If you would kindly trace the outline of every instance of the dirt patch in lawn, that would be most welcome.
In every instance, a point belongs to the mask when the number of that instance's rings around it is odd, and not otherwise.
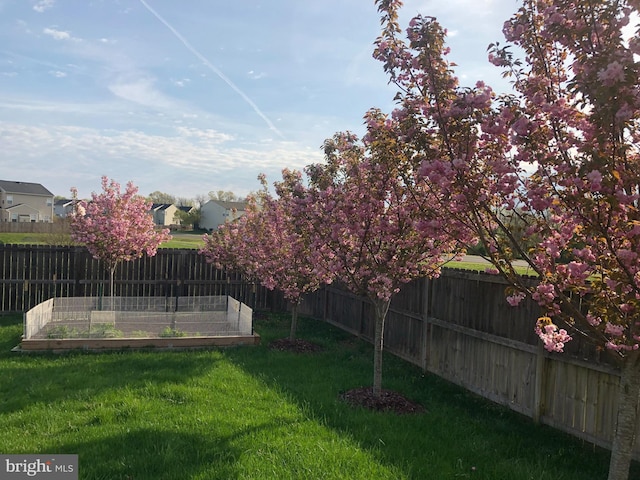
[[[373,393],[373,387],[361,387],[346,391],[340,395],[340,398],[353,406],[359,406],[370,410],[379,411],[392,412],[398,414],[412,414],[423,413],[426,411],[423,406],[410,400],[398,393],[390,390],[382,390],[380,396],[376,397]]]
[[[288,338],[282,338],[271,342],[269,346],[272,350],[287,351],[297,353],[315,353],[323,350],[321,346],[302,339],[296,339],[292,340]]]

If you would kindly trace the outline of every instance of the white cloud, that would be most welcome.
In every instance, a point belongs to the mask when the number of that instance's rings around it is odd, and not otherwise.
[[[268,75],[264,72],[261,72],[257,73],[252,70],[248,72],[248,75],[251,79],[256,80],[266,77]]]
[[[81,41],[81,38],[73,37],[69,32],[47,27],[43,29],[43,33],[49,36],[58,41]]]
[[[49,71],[49,74],[57,78],[63,78],[67,76],[67,73],[60,71]]]
[[[233,140],[234,137],[228,134],[222,133],[212,129],[201,129],[190,127],[177,127],[176,129],[179,134],[185,137],[200,140],[212,145],[214,145]]]
[[[118,97],[145,106],[160,109],[174,108],[176,103],[154,87],[155,80],[149,77],[143,77],[131,79],[125,78],[118,79],[107,88]]]
[[[173,85],[181,88],[185,87],[187,84],[191,82],[192,81],[188,78],[183,78],[178,80],[172,79],[171,82]]]
[[[33,10],[39,13],[42,13],[49,9],[53,7],[55,3],[55,0],[40,0],[33,6]]]
[[[76,183],[79,188],[82,184],[76,178],[95,178],[96,184],[103,173],[122,181],[147,182],[139,187],[144,191],[160,190],[183,196],[192,196],[187,192],[176,192],[172,186],[179,181],[190,183],[193,194],[205,192],[222,183],[236,186],[237,194],[243,194],[258,187],[257,174],[265,172],[271,181],[277,180],[283,167],[301,169],[307,164],[321,161],[322,154],[289,142],[277,142],[270,144],[245,145],[234,143],[231,136],[214,130],[180,127],[175,129],[173,135],[155,135],[133,130],[104,130],[73,126],[50,126],[46,127],[0,122],[0,135],[3,139],[3,157],[17,165],[14,175],[32,179],[34,172],[51,171],[52,177],[47,187],[60,193],[68,191],[72,185],[67,183],[56,186],[55,181]],[[56,181],[54,172],[66,172]],[[80,196],[88,196],[89,192],[81,192]]]

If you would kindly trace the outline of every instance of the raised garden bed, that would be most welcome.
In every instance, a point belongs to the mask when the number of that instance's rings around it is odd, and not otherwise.
[[[203,297],[155,298],[122,297],[104,298],[93,297],[71,298],[54,298],[40,304],[25,314],[24,332],[19,351],[60,351],[76,349],[95,350],[104,350],[128,348],[190,348],[239,345],[253,345],[259,343],[261,337],[253,332],[252,309],[229,296],[209,296]]]

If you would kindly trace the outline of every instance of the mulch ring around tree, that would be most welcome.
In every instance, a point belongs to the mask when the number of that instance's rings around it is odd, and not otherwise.
[[[292,340],[288,338],[283,338],[272,341],[269,345],[272,350],[287,351],[297,353],[314,353],[322,351],[322,347],[306,340],[300,339],[296,339]]]
[[[389,390],[382,389],[381,393],[379,397],[374,396],[372,387],[361,387],[346,391],[340,394],[340,398],[352,406],[359,406],[371,410],[377,411],[392,412],[398,414],[417,414],[426,412],[424,407],[417,403],[413,402],[396,392]]]

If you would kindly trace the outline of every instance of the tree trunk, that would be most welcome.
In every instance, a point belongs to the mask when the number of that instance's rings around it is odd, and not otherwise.
[[[291,341],[295,340],[296,336],[297,327],[298,311],[298,303],[292,303],[292,307],[291,322],[289,338]]]
[[[629,473],[638,422],[638,412],[640,397],[640,351],[632,351],[627,354],[622,368],[618,398],[618,406],[616,428],[613,441],[608,480],[628,480]]]
[[[374,366],[373,389],[373,393],[374,397],[378,397],[381,395],[382,387],[382,369],[384,337],[384,326],[387,313],[390,305],[390,301],[383,301],[378,299],[374,299],[373,302],[375,313],[375,326],[374,349]]]

